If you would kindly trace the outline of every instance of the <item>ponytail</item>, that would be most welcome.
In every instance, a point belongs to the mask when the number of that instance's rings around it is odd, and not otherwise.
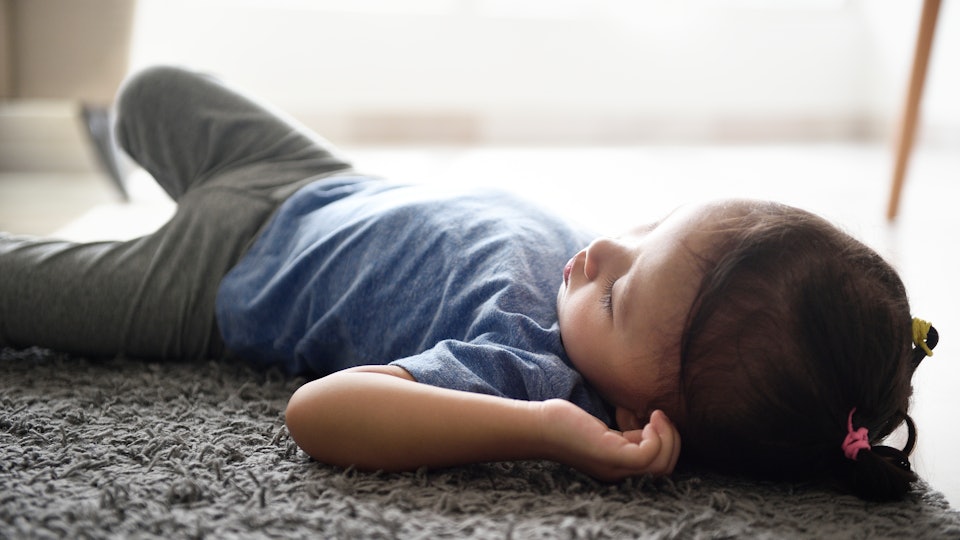
[[[898,449],[883,445],[874,446],[859,450],[852,459],[845,453],[841,467],[841,474],[849,491],[863,499],[877,502],[900,500],[910,490],[911,484],[917,481],[917,476],[911,469],[908,457],[912,451],[916,438],[915,424],[906,413],[900,412],[908,430],[908,439],[903,449]]]
[[[841,446],[843,450],[848,488],[855,494],[864,499],[876,501],[900,500],[907,492],[913,482],[917,481],[917,476],[911,469],[909,458],[916,443],[916,427],[911,417],[904,411],[898,411],[899,420],[906,424],[908,437],[903,449],[897,449],[886,445],[871,446],[868,440],[868,430],[864,426],[854,431],[853,418],[857,408],[853,408],[849,414],[847,424],[847,435]],[[914,317],[912,321],[912,334],[915,347],[911,350],[911,366],[914,371],[924,358],[933,355],[932,349],[937,345],[939,337],[935,328],[928,322]]]

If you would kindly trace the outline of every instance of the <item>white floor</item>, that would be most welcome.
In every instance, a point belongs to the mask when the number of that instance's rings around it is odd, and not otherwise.
[[[517,191],[601,232],[610,234],[635,223],[658,217],[679,204],[704,199],[739,196],[780,200],[823,214],[888,257],[900,271],[910,292],[915,315],[932,321],[940,331],[942,343],[916,374],[913,413],[921,435],[913,463],[922,477],[947,496],[953,506],[960,509],[960,434],[954,420],[960,409],[960,394],[954,386],[960,382],[960,317],[955,309],[960,260],[955,243],[960,234],[960,151],[919,149],[914,157],[899,219],[891,226],[883,218],[891,164],[885,145],[685,146],[661,146],[605,148],[369,148],[345,149],[361,170],[401,180],[491,185]],[[133,176],[133,202],[121,205],[107,181],[94,175],[7,174],[0,174],[0,231],[55,235],[82,240],[131,237],[150,231],[169,216],[173,206],[143,173]]]

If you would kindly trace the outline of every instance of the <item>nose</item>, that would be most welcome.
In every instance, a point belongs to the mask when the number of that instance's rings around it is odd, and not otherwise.
[[[617,265],[626,251],[626,247],[617,240],[609,237],[601,237],[591,242],[586,249],[586,255],[584,265],[584,273],[588,280],[595,280],[606,268],[608,272],[611,265]]]

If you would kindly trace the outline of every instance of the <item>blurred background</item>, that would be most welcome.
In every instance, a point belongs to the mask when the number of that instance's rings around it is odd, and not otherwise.
[[[913,411],[922,432],[916,462],[921,474],[960,508],[960,434],[947,427],[960,404],[955,389],[960,318],[955,312],[960,261],[950,241],[960,233],[956,209],[960,187],[960,7],[947,0],[940,9],[899,217],[891,223],[885,216],[896,139],[913,60],[923,0],[318,0],[0,0],[0,230],[82,239],[125,238],[150,231],[174,209],[143,173],[125,165],[123,180],[130,199],[125,201],[98,161],[81,114],[82,107],[108,107],[126,74],[152,64],[175,64],[213,73],[280,108],[343,148],[361,169],[402,180],[493,185],[517,191],[606,233],[699,199],[732,196],[772,198],[822,213],[887,256],[902,273],[918,315],[932,320],[944,337],[935,357],[918,372]]]
[[[42,117],[50,130],[58,105],[80,102],[108,103],[127,71],[156,63],[185,65],[214,73],[268,100],[341,144],[599,144],[809,141],[888,142],[899,116],[920,12],[920,0],[406,0],[0,0],[0,85],[4,123],[1,167],[5,170],[35,168],[27,134],[7,125]],[[960,137],[960,60],[960,13],[947,1],[942,11],[924,99],[923,144],[956,145]],[[58,148],[57,166],[82,170],[76,149]],[[40,145],[50,167],[50,139]]]

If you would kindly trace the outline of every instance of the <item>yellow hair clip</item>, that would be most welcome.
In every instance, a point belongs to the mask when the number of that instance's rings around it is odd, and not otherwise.
[[[932,326],[932,324],[919,318],[913,318],[912,323],[912,334],[915,345],[923,350],[927,356],[932,356],[933,352],[926,342],[929,333]]]

